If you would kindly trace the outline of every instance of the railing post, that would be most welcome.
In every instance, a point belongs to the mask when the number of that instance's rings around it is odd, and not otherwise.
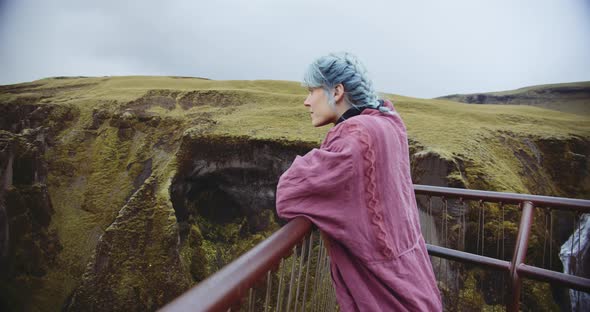
[[[512,261],[510,264],[510,279],[509,277],[511,294],[507,303],[507,310],[513,312],[518,312],[519,308],[521,287],[521,279],[518,274],[517,269],[525,260],[533,217],[534,204],[530,201],[523,201],[522,215],[518,233],[516,240],[515,248]]]

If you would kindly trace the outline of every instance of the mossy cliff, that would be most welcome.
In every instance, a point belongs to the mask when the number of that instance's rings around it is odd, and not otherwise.
[[[240,254],[251,248],[278,228],[274,214],[275,191],[278,176],[287,169],[295,155],[304,153],[311,148],[309,144],[294,142],[261,140],[244,137],[199,135],[189,131],[185,137],[177,154],[178,169],[170,188],[170,195],[176,214],[181,242],[185,242],[182,252],[190,266],[193,279],[198,282],[219,269]]]
[[[259,242],[279,227],[274,211],[274,194],[278,178],[296,156],[318,145],[328,129],[311,127],[308,114],[302,106],[305,92],[297,83],[282,81],[223,81],[170,77],[103,77],[99,78],[51,78],[23,84],[0,87],[0,259],[0,310],[52,311],[57,310],[155,310]],[[590,146],[590,124],[587,117],[522,106],[470,105],[441,100],[426,100],[386,94],[393,101],[406,123],[410,139],[413,176],[415,183],[584,198],[590,198],[589,164]],[[487,299],[478,293],[478,274],[470,272],[460,295],[473,304]],[[542,302],[543,291],[528,293],[532,301]],[[518,219],[506,221],[514,228]]]

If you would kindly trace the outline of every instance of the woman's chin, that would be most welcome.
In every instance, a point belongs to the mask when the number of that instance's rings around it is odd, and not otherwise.
[[[313,127],[320,127],[325,125],[327,123],[319,122],[321,121],[316,121],[312,120],[312,122],[311,122]]]

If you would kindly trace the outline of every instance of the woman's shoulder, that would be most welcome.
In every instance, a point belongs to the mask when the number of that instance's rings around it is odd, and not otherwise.
[[[348,133],[356,131],[360,129],[366,129],[369,124],[373,121],[374,116],[368,115],[357,115],[352,118],[348,119],[331,129],[330,132],[334,131],[336,133]]]
[[[362,123],[357,119],[361,116],[356,116],[344,121],[331,128],[326,135],[324,142],[322,146],[327,144],[336,140],[349,139],[349,134],[354,131],[358,129],[363,127]]]
[[[350,126],[354,129],[361,129],[376,139],[382,139],[382,135],[400,134],[405,135],[406,131],[405,124],[397,112],[392,114],[377,112],[373,110],[374,112],[357,116],[355,118],[356,123]]]
[[[359,115],[349,119],[339,124],[331,129],[326,136],[324,141],[321,147],[324,149],[330,149],[336,146],[342,147],[347,146],[353,150],[357,148],[361,147],[362,143],[370,139],[371,134],[370,125],[370,120],[364,120],[365,118]]]
[[[405,126],[401,123],[397,122],[394,118],[385,117],[378,115],[366,114],[362,114],[349,119],[339,124],[330,130],[327,135],[322,146],[328,146],[340,141],[345,141],[351,144],[371,145],[376,141],[387,140],[392,135],[397,136],[406,137],[406,133]]]

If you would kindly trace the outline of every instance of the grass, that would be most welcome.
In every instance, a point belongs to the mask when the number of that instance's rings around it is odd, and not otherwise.
[[[175,170],[175,155],[183,134],[203,135],[309,143],[319,145],[329,128],[312,128],[307,110],[302,106],[307,91],[298,83],[286,81],[219,81],[191,78],[128,76],[130,77],[49,78],[23,84],[0,87],[0,103],[24,103],[29,102],[67,107],[75,112],[75,117],[56,138],[56,143],[45,155],[50,165],[48,185],[55,212],[51,226],[58,231],[63,248],[59,256],[59,265],[43,279],[41,290],[33,300],[40,306],[58,309],[65,297],[77,286],[100,237],[113,222],[133,191],[133,179],[141,172],[144,161],[150,158],[157,187],[152,201],[169,201],[168,189]],[[532,153],[523,140],[550,140],[567,142],[579,139],[590,142],[590,117],[554,111],[530,106],[506,105],[473,105],[444,100],[421,99],[391,94],[385,94],[394,104],[406,124],[409,138],[421,150],[436,154],[442,158],[466,163],[464,178],[455,172],[451,174],[469,187],[512,192],[531,193],[530,179],[523,175],[523,164],[514,155],[519,148]],[[159,226],[171,231],[170,208],[149,212],[158,217]],[[119,122],[127,122],[132,130],[129,135],[124,129],[109,122],[110,117]],[[109,117],[94,127],[99,112]],[[59,124],[62,117],[58,114],[49,118],[51,122]],[[550,195],[559,195],[557,186],[549,186]],[[191,251],[183,250],[183,258],[190,258]],[[206,251],[212,247],[204,243],[201,248]],[[555,151],[558,157],[565,151]]]
[[[302,105],[307,91],[296,82],[259,80],[255,81],[218,81],[195,78],[128,76],[124,77],[106,77],[61,79],[49,78],[31,82],[35,87],[25,91],[26,97],[46,93],[53,95],[44,102],[73,105],[80,110],[80,121],[77,126],[87,126],[91,121],[93,109],[98,108],[114,114],[123,112],[126,104],[147,94],[149,90],[173,91],[178,93],[174,101],[196,92],[204,102],[186,109],[177,104],[172,110],[155,105],[141,108],[150,114],[175,121],[185,130],[216,135],[247,136],[259,139],[275,139],[310,142],[319,144],[329,128],[312,128],[308,115]],[[392,101],[407,125],[409,138],[446,158],[461,157],[468,160],[489,174],[498,190],[526,191],[518,176],[520,164],[511,156],[513,149],[505,147],[499,138],[506,135],[514,137],[528,137],[563,140],[579,137],[586,139],[590,137],[590,116],[565,113],[530,106],[510,105],[473,105],[444,100],[421,99],[403,96],[383,94]],[[0,99],[12,99],[25,95],[0,93]],[[224,106],[215,105],[221,99],[228,99]],[[209,103],[207,97],[212,97]]]

